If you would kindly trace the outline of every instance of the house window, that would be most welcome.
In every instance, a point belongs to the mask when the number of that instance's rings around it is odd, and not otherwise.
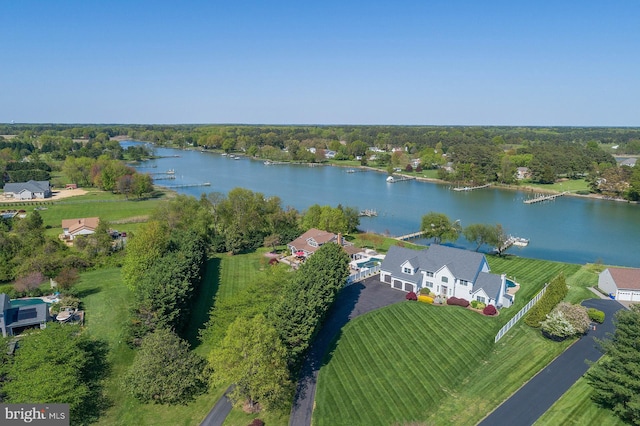
[[[476,298],[479,302],[484,303],[486,303],[486,301],[485,297],[479,296],[476,297]]]
[[[465,286],[467,286],[468,285],[468,281],[464,280],[459,280],[460,285]]]
[[[433,282],[427,281],[425,283],[427,287],[432,288],[433,288]]]
[[[428,277],[432,277],[434,276],[433,272],[428,272],[427,270],[426,275]]]
[[[413,272],[411,268],[407,267],[403,267],[403,273],[408,274],[412,274],[412,272]]]
[[[448,277],[444,276],[442,278],[441,276],[441,281],[445,283],[448,283]]]

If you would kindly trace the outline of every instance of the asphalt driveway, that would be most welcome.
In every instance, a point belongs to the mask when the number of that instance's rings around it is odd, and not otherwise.
[[[596,361],[603,355],[594,339],[602,339],[615,330],[613,319],[615,312],[623,308],[621,304],[613,300],[590,299],[583,302],[583,306],[596,308],[606,313],[605,322],[589,332],[570,347],[545,368],[535,376],[481,422],[481,426],[530,426],[557,401],[589,368],[587,361]]]
[[[318,374],[324,356],[331,344],[342,328],[349,320],[365,313],[405,300],[406,293],[398,290],[391,289],[388,284],[384,284],[379,281],[379,274],[343,289],[340,293],[322,328],[310,348],[301,371],[301,375],[297,386],[289,424],[291,426],[310,426],[311,422]]]

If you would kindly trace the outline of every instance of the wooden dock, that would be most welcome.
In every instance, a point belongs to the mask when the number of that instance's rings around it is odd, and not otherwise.
[[[528,245],[529,241],[529,240],[521,237],[509,236],[508,238],[503,245],[498,251],[497,247],[495,250],[499,253],[503,252],[509,248],[515,245],[519,247],[524,247]]]
[[[163,186],[166,188],[173,189],[177,188],[181,188],[198,187],[209,186],[212,184],[208,182],[204,182],[206,183],[187,184],[183,184],[167,186]]]
[[[373,209],[364,209],[366,210],[362,210],[359,212],[359,216],[363,217],[376,217],[377,215],[377,211]]]
[[[567,193],[566,191],[561,193],[555,194],[545,195],[541,194],[537,195],[533,198],[528,199],[524,200],[524,204],[532,204],[540,202],[549,201],[551,201],[566,194]]]
[[[404,181],[415,180],[416,178],[412,176],[389,176],[387,179],[387,183],[395,183]]]
[[[395,239],[401,241],[405,241],[422,237],[424,234],[423,230],[418,232],[416,232],[404,235],[397,237],[395,237]]]
[[[474,190],[486,188],[490,186],[490,184],[486,184],[484,185],[469,187],[468,186],[462,187],[457,187],[451,188],[455,191],[472,191]]]

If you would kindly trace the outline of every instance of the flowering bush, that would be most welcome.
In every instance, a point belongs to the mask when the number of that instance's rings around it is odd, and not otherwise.
[[[421,295],[417,297],[417,299],[418,301],[430,304],[432,304],[434,303],[434,299],[428,296]]]
[[[463,298],[451,297],[449,298],[448,298],[446,303],[449,305],[453,305],[465,307],[465,308],[469,306],[470,303],[465,299]]]
[[[487,305],[483,310],[483,314],[485,315],[492,316],[497,314],[497,310],[494,305]]]
[[[418,298],[415,292],[414,293],[413,291],[406,294],[406,300],[414,301],[418,300]]]
[[[485,304],[477,300],[473,300],[470,304],[471,304],[472,308],[477,309],[483,309],[487,306]]]

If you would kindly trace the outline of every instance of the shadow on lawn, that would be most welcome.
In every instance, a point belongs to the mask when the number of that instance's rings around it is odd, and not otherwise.
[[[193,298],[191,313],[188,324],[183,333],[183,338],[188,341],[192,349],[200,345],[199,332],[209,320],[210,312],[214,304],[220,284],[220,269],[221,259],[216,257],[208,260],[205,267],[202,280],[196,294]]]

